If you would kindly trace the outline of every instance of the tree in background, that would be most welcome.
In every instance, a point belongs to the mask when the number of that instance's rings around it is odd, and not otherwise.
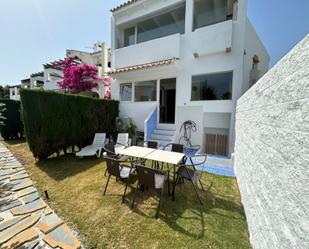
[[[98,70],[96,66],[89,65],[85,64],[76,65],[76,58],[67,58],[64,63],[55,65],[59,69],[63,70],[63,79],[58,82],[58,86],[65,92],[76,93],[92,91],[94,89],[99,89],[99,84],[103,84],[105,88],[104,99],[111,99],[111,78],[107,76],[100,78],[98,76]]]
[[[10,99],[9,98],[9,86],[7,85],[5,86],[1,86],[0,84],[0,98]]]

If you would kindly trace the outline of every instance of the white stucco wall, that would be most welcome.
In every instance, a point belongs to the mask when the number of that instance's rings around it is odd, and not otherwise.
[[[309,135],[309,35],[276,65],[238,101],[236,128],[235,166],[236,175],[248,223],[251,243],[255,249],[267,249],[271,248],[282,249],[300,249],[309,248]]]
[[[256,54],[257,55],[260,61],[258,65],[258,69],[260,72],[260,78],[267,72],[269,68],[270,56],[267,51],[265,47],[257,34],[253,26],[248,18],[247,19],[246,27],[245,44],[245,49],[246,53],[244,56],[244,63],[243,72],[244,76],[243,87],[243,92],[246,92],[250,87],[250,74],[252,67],[253,62],[253,58]]]

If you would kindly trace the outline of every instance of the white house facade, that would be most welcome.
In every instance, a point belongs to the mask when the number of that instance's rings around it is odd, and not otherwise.
[[[140,130],[144,130],[146,139],[158,140],[162,144],[170,142],[178,142],[182,135],[180,131],[181,126],[184,121],[191,120],[196,123],[197,131],[191,135],[191,143],[201,145],[201,150],[205,152],[224,155],[233,153],[236,100],[267,71],[270,57],[247,17],[247,0],[134,0],[112,9],[112,29],[111,56],[112,68],[110,75],[114,79],[112,85],[112,98],[120,100],[120,116],[129,116]]]

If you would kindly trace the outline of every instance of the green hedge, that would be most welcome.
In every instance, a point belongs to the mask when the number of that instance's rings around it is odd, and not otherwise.
[[[3,127],[2,125],[1,128],[1,135],[4,140],[13,139],[17,139],[23,136],[23,125],[21,120],[20,109],[20,102],[18,101],[7,99],[0,99],[0,103],[5,104],[4,108],[3,117],[5,118]]]
[[[104,132],[112,135],[115,131],[115,119],[118,115],[119,109],[119,105],[118,101],[96,99],[78,95],[72,95],[57,93],[52,91],[32,90],[22,89],[21,94],[22,112],[23,116],[25,133],[29,146],[35,158],[43,159],[53,154],[72,146],[76,146],[80,147],[90,143],[93,139],[95,132]]]

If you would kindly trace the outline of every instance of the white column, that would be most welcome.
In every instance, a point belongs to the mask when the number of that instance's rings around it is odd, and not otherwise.
[[[194,7],[194,0],[186,0],[186,9],[185,26],[185,34],[188,34],[192,32],[193,23]]]

